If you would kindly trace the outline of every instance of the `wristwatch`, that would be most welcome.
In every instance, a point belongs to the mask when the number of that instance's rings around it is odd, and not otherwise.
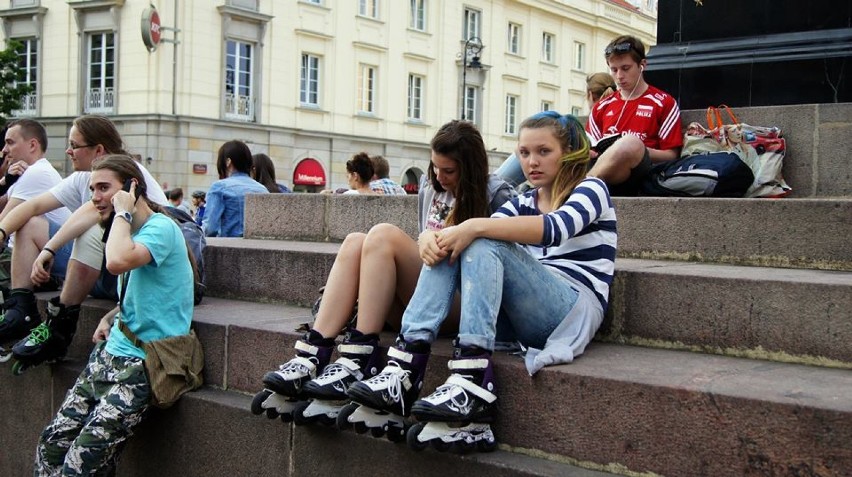
[[[128,224],[132,224],[132,217],[131,213],[127,211],[122,211],[124,212],[116,212],[116,217],[118,217],[122,218],[128,222]]]

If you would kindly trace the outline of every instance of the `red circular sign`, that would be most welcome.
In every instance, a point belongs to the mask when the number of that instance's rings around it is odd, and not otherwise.
[[[142,15],[141,30],[143,42],[150,51],[155,51],[161,39],[161,27],[159,15],[155,7],[151,6],[144,10]]]

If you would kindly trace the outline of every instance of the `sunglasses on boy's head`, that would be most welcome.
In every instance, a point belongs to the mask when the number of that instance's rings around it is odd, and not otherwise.
[[[639,53],[640,57],[644,58],[644,54],[637,49],[631,42],[623,42],[616,44],[607,46],[605,50],[605,56],[608,57],[614,54],[624,54],[629,52],[633,50]]]

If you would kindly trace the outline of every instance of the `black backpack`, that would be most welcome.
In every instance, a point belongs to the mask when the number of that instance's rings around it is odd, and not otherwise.
[[[647,177],[640,186],[640,195],[653,196],[672,196],[697,197],[701,196],[720,197],[743,197],[755,179],[752,170],[735,153],[723,152],[716,152],[692,155],[668,162],[654,165]]]
[[[164,208],[166,215],[169,215],[178,225],[184,236],[192,260],[194,260],[193,267],[193,271],[195,275],[194,298],[194,304],[197,305],[201,303],[206,289],[206,277],[205,273],[203,252],[206,247],[206,237],[201,227],[194,221],[190,215],[179,209],[170,206]]]

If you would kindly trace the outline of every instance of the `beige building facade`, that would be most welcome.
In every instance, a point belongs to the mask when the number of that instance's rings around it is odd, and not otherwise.
[[[463,117],[479,125],[495,168],[514,148],[518,124],[529,114],[546,109],[585,115],[585,78],[589,73],[605,70],[602,48],[616,35],[630,33],[653,45],[656,19],[620,0],[162,0],[155,5],[136,0],[0,0],[3,37],[24,42],[21,61],[35,89],[15,115],[35,117],[49,126],[48,157],[60,171],[71,172],[64,151],[70,120],[83,113],[109,115],[119,126],[129,150],[138,155],[166,188],[205,189],[218,177],[215,164],[218,147],[230,138],[244,140],[254,152],[268,153],[275,161],[278,181],[306,192],[345,186],[345,162],[358,151],[384,155],[391,165],[391,179],[414,184],[429,164],[428,143],[438,127],[449,120]]]

